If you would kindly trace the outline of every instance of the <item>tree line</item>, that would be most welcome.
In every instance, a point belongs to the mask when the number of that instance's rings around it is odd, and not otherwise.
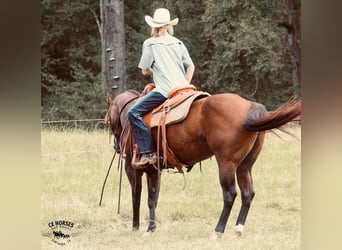
[[[187,47],[196,67],[192,82],[199,89],[213,94],[225,92],[233,92],[251,100],[263,103],[271,110],[295,95],[300,97],[300,0],[225,0],[221,1],[209,0],[199,0],[187,1],[175,0],[153,1],[147,0],[120,1],[124,7],[125,58],[126,75],[125,80],[126,88],[141,91],[146,84],[152,81],[152,77],[144,77],[137,67],[141,53],[143,41],[150,36],[150,27],[145,23],[144,15],[152,16],[155,8],[164,7],[170,10],[171,18],[179,17],[180,21],[175,28],[175,36],[182,40]],[[103,4],[112,0],[41,0],[42,13],[41,18],[41,115],[43,120],[95,118],[102,118],[107,110],[106,95],[108,89],[101,72],[101,56],[103,51],[98,25]]]

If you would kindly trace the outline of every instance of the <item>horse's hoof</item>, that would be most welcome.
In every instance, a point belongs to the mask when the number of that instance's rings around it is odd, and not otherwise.
[[[219,232],[215,232],[217,231],[213,232],[210,238],[210,240],[217,240],[221,238],[222,238],[223,233]]]
[[[236,224],[235,231],[236,236],[242,236],[244,226],[240,224],[238,224],[237,226]]]
[[[135,232],[137,232],[139,229],[139,227],[132,227],[132,231]]]

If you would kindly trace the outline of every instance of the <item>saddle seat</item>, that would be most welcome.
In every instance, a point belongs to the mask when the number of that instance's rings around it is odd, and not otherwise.
[[[198,98],[210,95],[204,92],[188,88],[183,90],[178,88],[177,91],[170,93],[174,95],[172,95],[163,103],[157,107],[152,110],[149,125],[150,128],[156,127],[160,125],[164,125],[169,125],[183,121],[187,116],[190,110],[191,104]],[[163,121],[163,124],[160,123]],[[165,115],[165,117],[162,116]],[[165,121],[162,120],[165,119]]]

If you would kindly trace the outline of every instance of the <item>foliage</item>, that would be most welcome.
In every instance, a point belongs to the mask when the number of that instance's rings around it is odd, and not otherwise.
[[[144,78],[137,66],[140,58],[143,41],[150,36],[150,29],[144,20],[144,15],[153,15],[153,11],[159,7],[167,7],[171,13],[171,18],[177,17],[181,20],[175,28],[175,35],[185,43],[196,66],[193,82],[199,89],[215,94],[221,92],[233,92],[265,104],[268,108],[273,109],[300,91],[292,81],[291,49],[288,42],[287,30],[278,23],[287,23],[288,15],[286,1],[264,0],[259,1],[235,0],[214,1],[214,0],[177,1],[166,0],[162,1],[139,0],[125,2],[126,80],[127,88],[135,89],[139,91],[152,80],[150,76]],[[102,117],[106,109],[105,94],[105,83],[101,82],[101,48],[99,31],[95,20],[99,21],[99,1],[81,0],[42,0],[41,60],[41,79],[42,119],[75,118],[95,118]],[[300,9],[300,0],[295,1]]]
[[[42,0],[42,5],[43,13],[41,19],[42,24],[41,37],[41,75],[42,119],[59,119],[99,117],[100,110],[105,108],[105,98],[101,92],[102,88],[100,80],[100,44],[99,35],[94,16],[92,10],[99,10],[98,3],[88,0],[78,1]]]
[[[291,69],[289,66],[290,60],[287,46],[286,33],[277,26],[277,20],[271,17],[278,17],[274,10],[278,10],[280,1],[274,2],[272,7],[268,4],[272,1],[261,1],[257,4],[253,4],[249,1],[222,1],[220,6],[214,1],[208,1],[206,11],[202,18],[205,23],[211,23],[204,28],[203,36],[208,45],[206,53],[211,55],[210,59],[204,61],[202,65],[204,70],[208,71],[208,80],[203,86],[214,92],[234,92],[253,100],[261,101],[269,106],[276,105],[280,102],[284,102],[291,94],[288,89],[292,87],[291,76]]]

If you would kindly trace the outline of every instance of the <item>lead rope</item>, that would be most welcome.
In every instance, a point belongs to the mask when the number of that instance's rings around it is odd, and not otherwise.
[[[114,160],[116,155],[116,150],[114,153],[108,169],[103,185],[100,198],[99,206],[101,206],[103,194],[105,186],[110,170],[112,166],[112,164]]]
[[[119,156],[118,164],[118,168],[120,172],[119,183],[118,203],[118,212],[116,213],[120,214],[121,195],[122,178],[122,174],[123,162],[121,154]],[[116,155],[116,151],[115,151],[112,159],[107,172],[102,188],[100,199],[99,206],[101,206],[102,202],[103,195],[106,182],[110,172],[112,165],[112,164],[114,160]]]
[[[120,171],[119,186],[118,201],[118,208],[117,213],[120,214],[121,194],[122,175],[123,161],[121,155],[122,154],[120,154],[118,166],[118,168],[120,164]]]

